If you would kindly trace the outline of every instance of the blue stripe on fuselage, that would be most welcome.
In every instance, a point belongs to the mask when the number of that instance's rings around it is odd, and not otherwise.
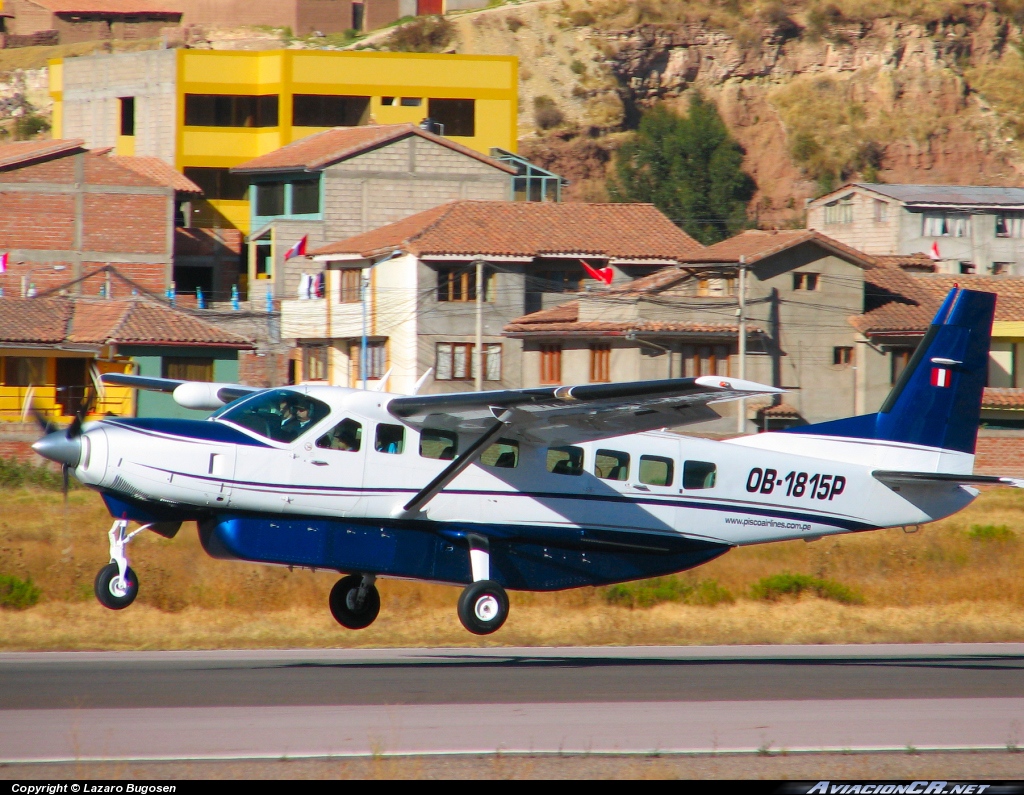
[[[271,446],[228,425],[215,421],[160,418],[115,418],[102,421],[106,424],[124,428],[149,435],[160,435],[176,437],[191,441],[208,441],[260,447],[271,447]]]

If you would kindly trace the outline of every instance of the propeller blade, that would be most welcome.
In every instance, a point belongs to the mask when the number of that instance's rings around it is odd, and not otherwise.
[[[61,466],[62,478],[62,486],[63,498],[66,505],[68,499],[69,483],[69,465],[65,463]]]

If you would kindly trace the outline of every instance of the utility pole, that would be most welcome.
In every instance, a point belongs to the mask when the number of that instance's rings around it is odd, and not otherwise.
[[[476,305],[476,318],[474,358],[475,374],[475,391],[482,392],[483,376],[483,365],[482,336],[483,323],[482,319],[483,297],[483,261],[478,259],[475,263]]]
[[[739,377],[742,381],[746,379],[746,343],[747,339],[746,326],[746,270],[745,255],[740,255],[738,266],[738,343]],[[737,403],[737,432],[743,434],[746,429],[746,401],[742,397]]]

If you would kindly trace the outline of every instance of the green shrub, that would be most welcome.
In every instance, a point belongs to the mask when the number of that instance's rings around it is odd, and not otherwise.
[[[586,65],[581,61],[577,59],[573,59],[570,64],[570,69],[574,74],[579,75],[583,75],[586,71]]]
[[[581,9],[570,12],[567,18],[571,26],[576,27],[587,27],[592,25],[596,22],[596,18],[594,14],[588,10]]]
[[[664,602],[678,602],[697,605],[712,606],[723,603],[730,603],[734,601],[732,594],[714,580],[699,581],[695,584],[673,576],[669,576],[612,585],[604,591],[604,598],[608,604],[631,608],[649,608]]]
[[[0,487],[7,488],[16,488],[28,485],[49,489],[62,489],[62,479],[59,471],[54,471],[44,464],[38,466],[12,458],[0,458]],[[68,485],[73,488],[77,486],[78,482],[72,478]]]
[[[547,130],[560,125],[564,122],[564,114],[555,104],[554,100],[551,97],[544,95],[534,97],[534,117],[537,127],[543,130]]]
[[[42,116],[34,112],[28,112],[14,120],[14,136],[17,141],[34,139],[39,134],[49,131],[51,127],[50,122]]]
[[[827,599],[846,604],[864,604],[864,597],[854,589],[832,580],[820,579],[807,575],[787,573],[781,573],[763,578],[751,587],[751,597],[755,600],[776,601],[785,596],[799,596],[805,593],[810,593],[822,599]]]
[[[1016,540],[1016,535],[1007,525],[973,525],[966,535],[972,540],[982,542],[991,542],[1004,543],[1011,542]]]
[[[524,26],[524,22],[517,16],[511,16],[506,19],[506,25],[510,32],[516,33],[520,28]]]
[[[455,36],[454,26],[445,17],[439,16],[418,17],[409,23],[397,28],[388,38],[387,45],[390,50],[400,52],[412,52],[421,53],[440,52],[447,48],[454,40]]]
[[[38,603],[42,591],[32,583],[31,578],[23,580],[11,575],[0,575],[0,608],[19,610],[24,610]]]

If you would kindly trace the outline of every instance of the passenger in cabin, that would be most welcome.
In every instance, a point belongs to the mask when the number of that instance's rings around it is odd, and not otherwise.
[[[303,400],[298,400],[294,406],[294,416],[281,425],[281,434],[284,439],[289,441],[295,439],[312,425],[311,409],[309,403]]]

